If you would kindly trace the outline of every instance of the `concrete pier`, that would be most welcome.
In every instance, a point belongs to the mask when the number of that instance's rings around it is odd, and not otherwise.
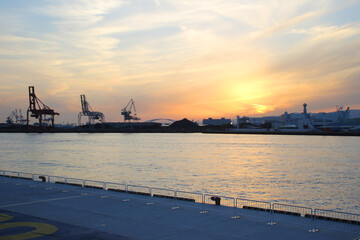
[[[170,239],[193,240],[230,239],[303,240],[333,240],[337,239],[354,240],[360,237],[356,229],[359,225],[355,226],[355,231],[334,230],[329,228],[321,228],[315,229],[313,225],[299,224],[294,220],[296,216],[283,216],[282,221],[277,222],[260,212],[254,211],[249,214],[244,210],[221,206],[169,199],[95,189],[67,185],[4,177],[0,177],[0,239],[113,239]]]

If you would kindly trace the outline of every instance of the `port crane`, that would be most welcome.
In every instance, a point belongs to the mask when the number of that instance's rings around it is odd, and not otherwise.
[[[347,107],[347,108],[348,109],[344,110],[343,106],[337,106],[337,111],[339,115],[338,117],[338,121],[337,126],[334,130],[340,130],[340,129],[344,122],[346,118],[346,116],[350,108],[351,107]]]
[[[61,115],[43,103],[36,95],[34,86],[29,86],[29,106],[27,112],[27,118],[26,123],[27,121],[27,127],[29,127],[29,116],[34,117],[39,120],[39,127],[42,129],[44,121],[45,122],[49,124],[45,124],[50,127],[54,127],[54,119],[55,115]]]
[[[15,111],[12,111],[10,115],[7,117],[6,122],[8,124],[14,124],[14,123],[17,118],[17,110],[13,110]]]
[[[6,122],[6,123],[11,124],[23,124],[27,122],[26,118],[25,120],[22,114],[21,109],[15,109],[15,110],[11,112],[11,114],[7,117]]]
[[[132,120],[137,121],[141,119],[136,116],[137,115],[136,112],[135,103],[133,99],[131,99],[127,105],[121,110],[121,115],[125,116],[124,117],[124,121],[130,121]],[[134,112],[134,115],[131,115],[132,111]]]
[[[87,103],[86,97],[83,93],[82,95],[80,95],[82,111],[78,115],[78,124],[81,125],[81,120],[82,116],[87,116],[88,118],[88,122],[90,125],[95,123],[95,120],[99,120],[102,124],[105,120],[105,117],[103,113],[94,111],[93,110],[88,102]]]

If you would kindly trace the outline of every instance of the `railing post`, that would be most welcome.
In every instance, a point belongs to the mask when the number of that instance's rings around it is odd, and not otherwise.
[[[316,210],[317,209],[313,210],[312,208],[312,214],[311,212],[312,222],[314,232],[316,229],[316,223],[315,216],[316,212],[315,214]]]

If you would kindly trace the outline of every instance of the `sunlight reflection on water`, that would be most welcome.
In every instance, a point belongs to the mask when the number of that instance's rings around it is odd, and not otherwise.
[[[360,138],[350,137],[251,135],[174,134],[69,134],[14,134],[0,133],[0,169],[29,172],[124,183],[216,194],[266,201],[287,203],[317,208],[333,209],[360,213],[360,158]]]

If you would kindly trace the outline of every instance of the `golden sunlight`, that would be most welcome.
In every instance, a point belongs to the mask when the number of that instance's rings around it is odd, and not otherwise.
[[[254,108],[255,108],[257,113],[264,113],[274,110],[274,108],[270,106],[258,104],[253,104]]]

